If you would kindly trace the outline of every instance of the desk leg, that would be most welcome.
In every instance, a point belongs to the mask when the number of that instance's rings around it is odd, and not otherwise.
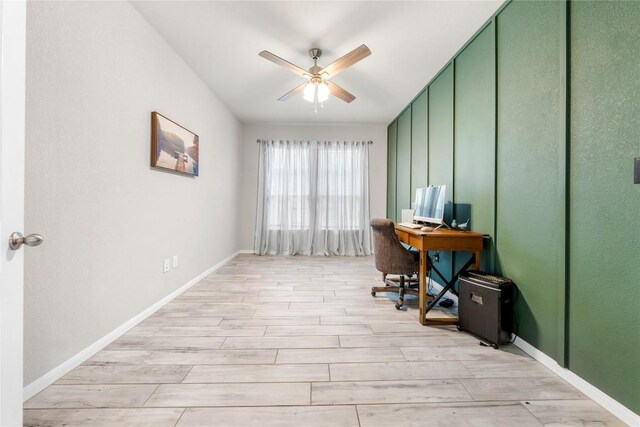
[[[469,268],[478,269],[480,268],[480,252],[474,252],[473,255],[465,264],[443,288],[435,299],[426,306],[423,311],[421,304],[420,309],[420,320],[423,325],[453,325],[458,324],[458,318],[431,318],[427,320],[426,313],[434,307],[447,291],[452,290],[455,283],[457,281],[460,274]],[[438,270],[433,267],[435,272],[444,280],[447,281],[438,271]]]
[[[472,269],[475,270],[480,270],[480,260],[481,252],[474,252],[474,262],[472,266]]]
[[[419,256],[419,320],[422,325],[427,325],[426,317],[427,297],[427,282],[426,284],[428,269],[428,252],[420,249]]]

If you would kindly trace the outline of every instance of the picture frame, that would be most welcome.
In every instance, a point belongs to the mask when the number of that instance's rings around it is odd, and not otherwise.
[[[199,139],[198,135],[156,111],[151,112],[151,167],[175,172],[192,176],[199,176]]]

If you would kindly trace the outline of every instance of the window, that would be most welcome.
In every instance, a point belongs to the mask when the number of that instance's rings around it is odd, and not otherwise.
[[[264,164],[268,185],[264,200],[268,206],[268,228],[274,230],[309,230],[314,222],[320,230],[357,230],[365,227],[363,209],[368,210],[368,173],[366,169],[368,162],[367,147],[357,143],[329,142],[325,143],[279,142],[269,146],[265,155],[269,158]]]
[[[335,229],[356,230],[362,228],[360,211],[360,207],[364,202],[364,192],[369,190],[363,186],[363,176],[359,173],[358,160],[352,148],[347,146],[339,145],[331,145],[319,151],[318,168],[318,206],[325,207],[318,212],[320,226],[324,229]]]
[[[255,252],[261,254],[308,254],[361,255],[370,254],[368,179],[368,144],[360,142],[329,142],[261,141],[259,185],[258,216],[256,223]]]
[[[272,158],[270,174],[270,181],[268,198],[269,212],[269,229],[277,229],[296,230],[309,229],[310,223],[309,213],[310,199],[309,150],[304,147],[275,146],[270,149]]]

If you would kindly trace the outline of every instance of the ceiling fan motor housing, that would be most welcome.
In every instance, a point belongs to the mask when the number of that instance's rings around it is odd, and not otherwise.
[[[322,53],[322,50],[318,48],[313,48],[309,50],[309,54],[312,59],[315,60],[316,60],[321,57]]]
[[[317,65],[317,61],[318,59],[322,54],[322,50],[318,48],[313,48],[309,50],[309,54],[313,61],[314,61],[314,65],[313,66],[309,68],[309,73],[313,76],[317,76],[322,69],[322,68]]]

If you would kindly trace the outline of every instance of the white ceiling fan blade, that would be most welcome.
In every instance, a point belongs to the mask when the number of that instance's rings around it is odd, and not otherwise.
[[[344,89],[328,80],[327,83],[330,93],[340,99],[348,103],[349,103],[356,99],[356,97]]]
[[[309,76],[309,72],[301,68],[296,65],[289,62],[265,50],[259,53],[259,57],[260,56],[268,60],[289,70],[290,71],[303,77]]]
[[[319,74],[327,73],[330,78],[342,72],[347,68],[351,66],[370,55],[372,53],[367,46],[363,44],[357,48],[335,61],[331,64],[322,70]]]

